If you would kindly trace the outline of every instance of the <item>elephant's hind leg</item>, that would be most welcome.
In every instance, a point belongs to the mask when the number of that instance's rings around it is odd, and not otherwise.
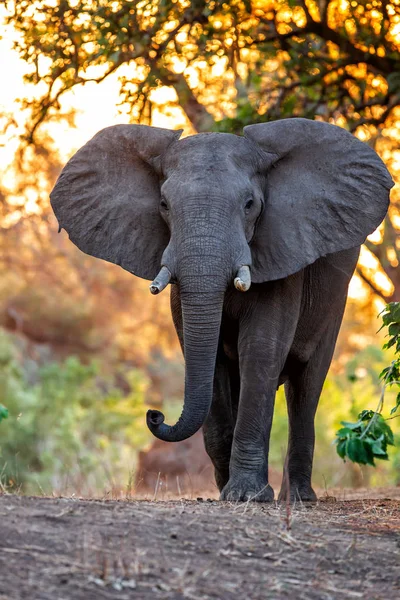
[[[210,412],[203,426],[203,432],[206,451],[210,457],[215,469],[215,477],[218,488],[220,492],[229,480],[229,468],[237,402],[240,384],[238,380],[239,376],[238,366],[224,356],[220,354],[217,359],[214,381],[214,391],[212,404]]]
[[[316,501],[316,495],[311,485],[311,478],[315,439],[314,418],[322,389],[331,361],[342,318],[342,313],[337,318],[333,319],[316,349],[307,363],[292,363],[289,368],[289,378],[285,386],[289,420],[289,441],[282,486],[279,496],[278,501],[283,501],[288,497],[287,480],[289,480],[290,496],[291,501]]]

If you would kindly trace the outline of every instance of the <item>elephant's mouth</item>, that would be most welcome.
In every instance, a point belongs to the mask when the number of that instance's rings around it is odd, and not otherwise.
[[[162,266],[158,274],[149,287],[150,291],[153,295],[157,295],[165,289],[170,282],[172,275],[167,266]],[[243,292],[248,291],[251,285],[251,275],[249,265],[242,265],[237,271],[234,281],[234,285],[237,290]]]

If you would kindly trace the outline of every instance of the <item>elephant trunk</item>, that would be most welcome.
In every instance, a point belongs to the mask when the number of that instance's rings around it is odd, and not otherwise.
[[[175,425],[169,426],[164,423],[164,416],[161,412],[154,410],[149,410],[147,414],[147,424],[152,433],[161,440],[176,442],[186,439],[198,431],[203,424],[209,412],[212,400],[214,375],[221,323],[224,295],[229,279],[229,269],[220,262],[204,268],[205,258],[202,263],[198,261],[182,271],[186,273],[190,271],[190,275],[180,275],[179,280],[183,322],[185,369],[185,394],[183,412]]]

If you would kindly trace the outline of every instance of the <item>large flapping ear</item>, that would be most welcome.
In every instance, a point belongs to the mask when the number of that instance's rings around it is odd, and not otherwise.
[[[179,138],[181,131],[174,131],[141,125],[117,125],[101,130],[73,156],[64,168],[50,196],[52,206],[61,228],[65,228],[71,240],[85,253],[112,262],[145,279],[152,280],[160,269],[161,256],[170,239],[168,229],[159,212],[160,192],[159,177],[151,165],[158,156],[162,155],[173,141]]]
[[[289,118],[280,121],[251,125],[244,128],[244,135],[270,156],[270,168],[268,174],[268,190],[264,208],[251,244],[253,258],[252,279],[255,283],[283,278],[300,270],[322,256],[361,245],[367,236],[375,230],[386,214],[389,202],[389,191],[393,184],[390,174],[378,155],[369,146],[338,126],[300,118]]]

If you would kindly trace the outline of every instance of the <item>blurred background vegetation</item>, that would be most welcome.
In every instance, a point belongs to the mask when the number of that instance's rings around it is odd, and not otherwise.
[[[291,0],[220,1],[14,0],[0,5],[2,82],[0,94],[0,402],[9,408],[9,419],[0,423],[0,482],[3,489],[34,493],[104,494],[112,490],[132,490],[139,451],[152,443],[143,419],[147,405],[166,403],[171,420],[180,409],[183,392],[183,364],[171,320],[167,294],[156,298],[148,295],[148,283],[133,277],[118,267],[84,255],[69,242],[65,233],[58,234],[47,196],[64,162],[99,129],[116,123],[129,122],[184,129],[184,135],[210,130],[240,133],[247,123],[297,116],[329,121],[346,128],[377,150],[398,183],[400,168],[400,8],[399,1]],[[391,450],[391,461],[372,469],[341,463],[332,444],[340,420],[355,420],[360,409],[375,408],[379,394],[378,374],[392,358],[381,350],[383,339],[376,316],[387,301],[400,300],[400,200],[398,184],[392,191],[392,206],[383,224],[366,242],[350,290],[350,296],[336,352],[318,412],[315,484],[320,487],[400,484],[400,445]],[[278,392],[271,452],[272,468],[281,469],[286,440],[286,413],[282,390]],[[400,430],[395,419],[391,424],[399,440]]]

